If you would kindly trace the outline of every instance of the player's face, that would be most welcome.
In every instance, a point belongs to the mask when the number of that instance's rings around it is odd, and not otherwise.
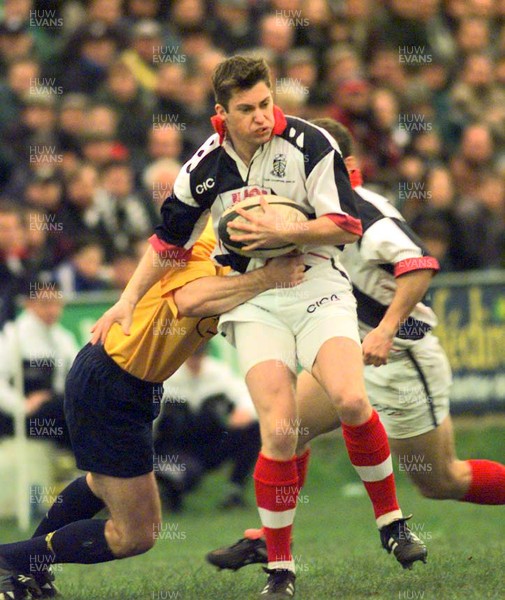
[[[247,90],[235,92],[230,99],[227,112],[221,104],[216,106],[217,113],[221,115],[226,123],[226,128],[234,143],[246,144],[253,147],[258,147],[268,141],[272,135],[274,124],[273,100],[270,88],[262,81]]]

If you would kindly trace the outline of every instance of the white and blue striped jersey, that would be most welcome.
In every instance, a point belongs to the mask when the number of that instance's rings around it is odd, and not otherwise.
[[[439,270],[438,261],[429,255],[421,241],[410,228],[396,208],[385,198],[358,185],[354,190],[363,228],[363,234],[356,244],[346,246],[341,255],[341,262],[349,274],[353,285],[353,292],[357,300],[360,335],[362,340],[368,332],[378,326],[393,299],[396,289],[396,277],[413,270],[426,269]],[[437,323],[436,315],[425,303],[419,302],[408,318],[400,326],[394,342],[394,347],[404,347],[424,337]]]
[[[161,210],[162,222],[151,239],[152,246],[159,252],[171,247],[190,249],[202,232],[211,215],[217,239],[219,220],[225,210],[245,198],[262,194],[272,194],[286,197],[298,203],[314,219],[327,214],[340,228],[361,235],[361,225],[348,175],[337,144],[325,131],[301,119],[285,115],[275,106],[275,124],[272,138],[257,149],[248,167],[239,157],[222,129],[209,138],[182,168],[175,182],[173,192],[165,201]],[[229,252],[218,242],[213,257],[219,264],[231,266],[236,271],[243,272],[259,267],[265,262],[261,259],[249,259]],[[305,264],[310,266],[340,254],[334,246],[325,245],[301,248],[305,255]]]

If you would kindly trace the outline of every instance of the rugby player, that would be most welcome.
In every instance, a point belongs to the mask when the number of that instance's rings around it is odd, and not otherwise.
[[[345,248],[341,261],[351,276],[358,305],[358,313],[365,371],[365,383],[372,405],[379,413],[386,429],[392,450],[404,464],[408,475],[423,496],[434,499],[451,499],[478,504],[505,505],[505,465],[487,460],[460,460],[456,457],[449,399],[451,372],[446,354],[431,331],[436,324],[436,317],[430,308],[422,302],[433,276],[438,269],[437,261],[428,255],[421,242],[387,199],[363,187],[350,133],[344,126],[331,119],[316,119],[311,122],[329,132],[338,143],[351,179],[363,226],[363,235],[359,243]],[[312,376],[303,371],[298,378],[297,395],[300,431],[306,434],[298,440],[297,455],[308,452],[307,443],[312,439],[339,426],[338,415],[328,397]],[[248,529],[243,538],[231,546],[210,552],[207,556],[208,561],[221,568],[237,569],[248,564],[268,562],[262,529]]]
[[[332,401],[340,419],[349,456],[364,484],[371,500],[383,544],[404,565],[426,558],[426,546],[410,532],[397,502],[391,459],[385,430],[366,397],[355,302],[346,272],[340,265],[338,246],[357,241],[362,231],[348,175],[334,139],[302,119],[285,116],[273,103],[269,70],[264,60],[234,56],[217,65],[213,78],[217,114],[211,119],[216,131],[181,169],[172,194],[162,205],[162,223],[150,241],[156,251],[184,257],[190,250],[211,214],[215,229],[225,208],[248,196],[269,193],[290,197],[313,217],[298,229],[283,221],[275,210],[263,203],[264,215],[239,226],[243,233],[231,237],[255,250],[266,244],[293,243],[300,247],[306,271],[304,281],[294,290],[271,289],[221,316],[219,328],[237,348],[240,365],[259,416],[262,446],[254,474],[257,503],[265,532],[268,554],[268,581],[260,597],[293,597],[295,577],[290,541],[301,475],[307,455],[295,456],[297,441],[295,389],[297,361],[319,381]],[[213,256],[219,264],[230,266],[237,273],[244,273],[264,263],[263,259],[250,259],[230,253],[220,245]],[[148,261],[141,261],[136,282],[151,281],[152,268]],[[317,311],[306,310],[313,303]],[[329,296],[332,302],[319,302]]]
[[[0,545],[0,600],[21,600],[29,597],[50,598],[58,595],[49,567],[56,563],[98,563],[140,554],[153,547],[160,520],[160,503],[153,471],[152,421],[159,411],[163,390],[162,385],[203,342],[216,333],[217,317],[202,318],[191,316],[196,306],[204,315],[214,315],[227,310],[272,287],[295,285],[302,281],[304,268],[299,258],[280,258],[270,261],[267,265],[237,277],[217,277],[228,270],[216,266],[208,259],[216,243],[210,225],[194,245],[191,256],[181,261],[147,252],[146,259],[151,261],[162,282],[148,286],[148,291],[141,299],[133,297],[128,286],[117,304],[96,323],[92,341],[105,344],[88,344],[78,354],[67,377],[65,393],[65,413],[78,468],[88,472],[70,484],[57,498],[30,540]],[[92,518],[105,506],[111,515],[108,520]],[[120,322],[106,332],[116,319]]]

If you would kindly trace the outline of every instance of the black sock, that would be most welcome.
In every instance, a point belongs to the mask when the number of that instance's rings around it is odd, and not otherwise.
[[[86,476],[82,476],[70,483],[58,496],[46,515],[39,524],[32,536],[32,538],[38,537],[59,529],[70,523],[80,520],[86,519],[90,519],[98,513],[105,505],[103,501],[95,496],[86,482]]]
[[[19,571],[28,574],[40,573],[49,565],[56,563],[69,563],[92,564],[110,561],[116,559],[108,545],[104,533],[106,520],[88,519],[74,522],[54,532],[24,541],[0,545],[0,555],[10,566]]]

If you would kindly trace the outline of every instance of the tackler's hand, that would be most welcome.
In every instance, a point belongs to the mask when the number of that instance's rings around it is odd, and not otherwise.
[[[91,329],[92,336],[90,342],[95,345],[99,342],[104,343],[109,330],[114,323],[120,324],[125,335],[129,336],[132,322],[135,305],[131,300],[121,297],[117,302],[98,319]]]

